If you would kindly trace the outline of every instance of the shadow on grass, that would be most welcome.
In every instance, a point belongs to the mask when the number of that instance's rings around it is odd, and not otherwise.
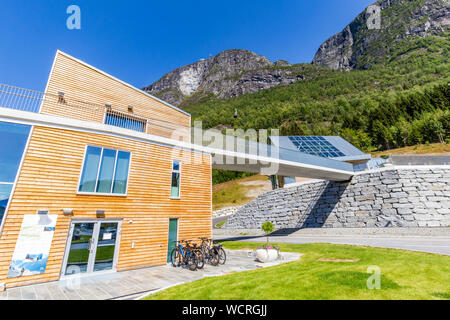
[[[320,274],[318,276],[319,279],[335,285],[342,285],[357,289],[367,289],[367,279],[372,275],[367,273],[352,271],[334,271]],[[381,274],[381,289],[397,289],[402,288],[398,284]]]
[[[433,292],[435,293],[432,293],[432,296],[443,299],[449,299],[450,301],[450,293],[437,292]]]

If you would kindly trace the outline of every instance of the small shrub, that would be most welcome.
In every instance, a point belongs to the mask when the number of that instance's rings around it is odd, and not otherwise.
[[[262,224],[261,228],[265,233],[267,236],[267,243],[269,242],[269,238],[268,235],[274,231],[274,227],[272,223],[270,222],[266,222]]]

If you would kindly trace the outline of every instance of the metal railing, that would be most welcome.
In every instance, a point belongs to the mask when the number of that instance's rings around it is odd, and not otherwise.
[[[0,84],[0,107],[32,112],[39,112],[40,107],[44,97],[44,93],[32,90],[20,88],[3,84]]]
[[[60,116],[74,119],[95,122],[140,132],[158,135],[166,137],[172,137],[176,131],[176,135],[190,135],[191,128],[175,123],[130,112],[127,105],[123,110],[109,105],[101,105],[68,97],[63,94],[55,95],[17,87],[4,84],[0,84],[0,107],[36,113]]]

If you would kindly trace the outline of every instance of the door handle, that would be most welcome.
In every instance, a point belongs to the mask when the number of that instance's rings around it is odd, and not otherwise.
[[[94,244],[94,240],[92,237],[89,241],[89,251],[92,252],[93,242]]]

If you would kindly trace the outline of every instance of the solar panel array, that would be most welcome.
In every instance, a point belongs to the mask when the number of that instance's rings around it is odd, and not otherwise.
[[[298,150],[301,152],[313,155],[330,158],[342,157],[346,155],[340,151],[323,137],[321,136],[290,136],[289,138]]]

